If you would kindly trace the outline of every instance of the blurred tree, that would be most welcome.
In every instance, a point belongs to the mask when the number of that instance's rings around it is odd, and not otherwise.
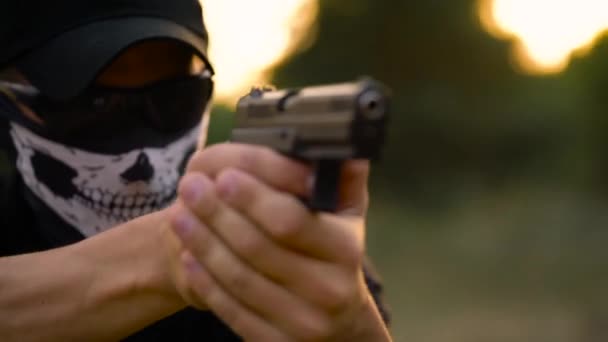
[[[604,196],[608,196],[608,155],[606,151],[608,145],[608,35],[604,35],[598,42],[589,56],[575,59],[564,77],[577,84],[580,90],[577,95],[579,98],[578,105],[571,113],[581,124],[581,133],[589,166],[583,172],[585,189],[601,192]]]
[[[394,106],[388,146],[384,162],[377,167],[374,180],[378,191],[385,189],[381,197],[396,195],[402,201],[409,199],[411,203],[430,204],[449,199],[450,190],[472,182],[479,186],[499,186],[514,177],[533,176],[544,181],[555,178],[564,181],[573,171],[563,169],[573,161],[565,157],[580,158],[582,152],[571,153],[569,146],[577,135],[580,117],[572,116],[579,92],[573,91],[573,79],[557,77],[532,78],[517,74],[510,65],[508,43],[496,40],[481,30],[475,10],[475,0],[440,1],[366,0],[327,0],[322,2],[317,44],[278,69],[275,74],[275,83],[281,87],[352,80],[360,75],[371,75],[388,84],[394,91]]]

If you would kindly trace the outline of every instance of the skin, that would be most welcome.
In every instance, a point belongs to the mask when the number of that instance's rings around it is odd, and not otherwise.
[[[8,341],[118,340],[189,305],[212,310],[241,336],[250,341],[389,341],[390,337],[363,281],[362,269],[367,201],[367,176],[370,168],[366,162],[348,162],[343,171],[340,210],[335,214],[319,214],[308,211],[295,196],[308,196],[312,173],[310,168],[263,148],[236,144],[221,144],[198,151],[193,157],[180,184],[178,200],[167,209],[141,217],[71,246],[44,252],[0,258],[0,340]],[[105,85],[133,87],[199,70],[204,65],[188,52],[172,42],[147,42],[134,47],[114,62],[96,81]]]
[[[117,341],[187,306],[187,304],[177,291],[172,279],[171,263],[168,254],[160,252],[173,242],[167,232],[166,215],[163,210],[122,224],[96,236],[66,247],[36,253],[0,258],[0,341]],[[172,43],[159,41],[144,43],[133,47],[120,57],[101,74],[97,82],[102,84],[129,87],[141,86],[154,81],[186,74],[202,63],[181,47]],[[34,121],[45,124],[36,114],[23,105],[24,113]]]
[[[182,250],[176,264],[178,289],[189,302],[210,308],[246,340],[257,341],[386,341],[391,340],[364,282],[362,270],[364,247],[365,214],[368,199],[366,186],[369,167],[367,162],[358,161],[348,163],[342,172],[341,205],[338,214],[321,214],[310,212],[294,195],[307,196],[312,173],[310,168],[263,148],[226,143],[205,149],[194,156],[179,187],[179,199],[170,211],[172,229],[179,238]]]

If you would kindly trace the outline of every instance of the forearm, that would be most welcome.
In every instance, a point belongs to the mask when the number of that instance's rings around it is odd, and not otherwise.
[[[162,213],[156,213],[136,220],[74,245],[50,251],[0,259],[0,341],[16,341],[115,340],[126,336],[178,310],[184,306],[171,284],[163,240]]]

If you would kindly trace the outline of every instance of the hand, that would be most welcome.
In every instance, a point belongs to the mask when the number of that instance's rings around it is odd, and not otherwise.
[[[364,253],[364,217],[367,206],[367,188],[368,163],[364,162],[351,162],[343,169],[340,214],[312,213],[295,197],[307,195],[311,176],[310,168],[263,148],[233,144],[213,146],[197,153],[191,161],[179,189],[179,199],[171,209],[171,227],[181,243],[181,263],[177,277],[181,293],[189,303],[200,308],[209,308],[245,339],[256,341],[312,341],[332,339],[346,340],[361,327],[361,314],[370,307],[370,297],[362,276],[361,265]]]

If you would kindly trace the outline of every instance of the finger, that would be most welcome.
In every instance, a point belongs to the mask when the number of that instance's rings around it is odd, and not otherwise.
[[[303,298],[314,305],[332,312],[341,309],[354,288],[343,284],[355,284],[352,274],[338,268],[333,264],[310,257],[283,247],[274,241],[240,213],[220,201],[213,205],[206,206],[199,203],[193,207],[214,207],[212,211],[205,210],[200,217],[207,225],[240,259],[258,272],[275,282],[284,286],[291,292]]]
[[[288,247],[326,261],[336,261],[356,265],[361,262],[363,251],[363,221],[350,218],[341,218],[334,215],[316,214],[312,213],[298,200],[294,196],[274,190],[250,175],[235,169],[230,169],[221,173],[216,182],[217,193],[224,201],[251,219],[260,227],[274,240]]]
[[[206,302],[211,310],[227,325],[246,341],[288,341],[287,336],[271,324],[241,304],[231,296],[224,291],[217,283],[202,267],[189,252],[182,253],[182,261],[186,270],[187,278],[192,285],[192,291]]]
[[[172,218],[176,217],[176,213],[178,213],[179,209],[175,203],[167,211],[168,215],[167,218],[169,219],[166,224],[167,240],[170,251],[169,256],[170,266],[172,270],[177,270],[177,272],[173,272],[175,285],[183,299],[190,305],[202,310],[207,308],[206,304],[200,300],[197,296],[193,294],[191,289],[188,285],[188,281],[184,272],[179,272],[183,269],[180,266],[180,255],[183,248],[182,244],[177,235],[172,231],[173,229]]]
[[[186,170],[205,173],[213,179],[225,168],[237,168],[253,175],[275,188],[301,196],[309,196],[312,174],[310,167],[273,151],[269,148],[244,144],[227,143],[215,145],[197,152],[193,155]]]
[[[216,213],[218,204],[218,198],[215,191],[215,184],[206,174],[198,172],[190,172],[182,177],[178,186],[178,198],[200,218],[210,217]]]
[[[304,301],[277,284],[272,282],[249,267],[231,252],[204,224],[200,224],[193,216],[189,218],[186,211],[181,214],[181,223],[186,223],[187,227],[178,227],[177,231],[185,247],[225,292],[265,320],[275,323],[278,328],[300,339],[307,340],[319,337],[329,330],[329,320]],[[287,311],[291,315],[284,315]]]
[[[368,180],[370,168],[369,160],[352,160],[345,163],[341,171],[339,189],[339,200],[338,213],[348,215],[355,215],[364,216],[367,210],[369,200],[368,189]]]
[[[217,196],[214,185],[205,175],[194,173],[185,176],[180,188],[180,194],[185,194],[189,192],[198,194],[195,201],[183,200],[184,204],[223,241],[242,260],[258,272],[289,289],[314,305],[333,311],[340,309],[353,288],[342,285],[354,283],[351,278],[352,274],[342,270],[338,270],[334,264],[314,258],[308,257],[304,254],[283,247],[266,234],[250,220],[234,209],[225,205]],[[276,212],[271,212],[270,216],[276,216]],[[187,199],[193,196],[181,196]]]

